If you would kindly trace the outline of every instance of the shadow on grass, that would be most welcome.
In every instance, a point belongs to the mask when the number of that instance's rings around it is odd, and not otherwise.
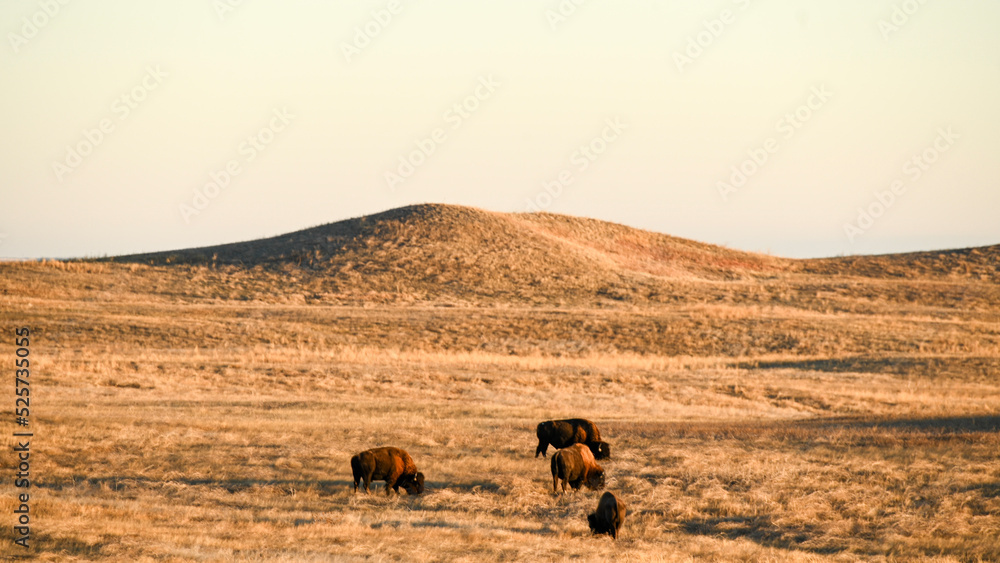
[[[305,480],[283,479],[270,480],[262,479],[160,479],[145,477],[131,476],[87,477],[76,475],[69,482],[47,483],[38,483],[38,487],[59,490],[84,483],[91,486],[102,487],[118,492],[136,488],[150,488],[176,484],[195,487],[206,487],[222,489],[234,494],[257,487],[275,487],[287,490],[317,489],[322,493],[330,494],[343,491],[354,492],[354,484],[352,480]],[[478,480],[461,483],[450,483],[426,481],[425,492],[444,490],[466,493],[482,492],[495,493],[500,492],[501,486],[490,481]],[[370,494],[385,495],[385,482],[375,481],[370,484]],[[400,495],[407,496],[405,490],[400,487]],[[366,494],[359,485],[358,494]]]
[[[936,435],[959,435],[996,433],[1000,432],[1000,416],[994,415],[978,416],[945,417],[931,418],[885,418],[863,419],[821,419],[784,423],[790,425],[798,425],[808,428],[827,430],[862,430],[867,431],[888,430]]]
[[[501,487],[497,484],[489,481],[481,480],[461,483],[445,483],[441,482],[433,483],[430,482],[426,483],[427,488],[435,490],[447,489],[452,491],[468,493],[483,492],[495,493],[499,491]]]
[[[58,536],[43,532],[33,536],[31,540],[30,549],[33,554],[29,559],[34,559],[34,555],[43,554],[56,554],[76,557],[97,558],[108,555],[102,552],[105,547],[114,545],[118,543],[115,539],[104,536],[101,541],[90,543],[73,537]],[[15,552],[10,555],[19,555]]]
[[[776,526],[769,516],[731,516],[714,518],[692,519],[681,522],[681,529],[687,534],[717,537],[733,540],[744,538],[766,547],[802,551],[827,555],[837,554],[847,550],[847,546],[831,545],[814,546],[807,543],[816,535],[816,531],[806,527],[797,528]]]
[[[923,418],[829,417],[785,421],[751,420],[735,422],[646,422],[616,426],[617,431],[634,439],[666,440],[735,441],[759,447],[792,447],[808,449],[815,446],[830,447],[881,447],[894,446],[927,447],[958,443],[978,444],[984,446],[1000,443],[1000,415],[989,414],[980,416],[933,417]]]
[[[975,491],[979,492],[982,497],[987,498],[1000,498],[1000,481],[996,482],[978,483],[969,485],[954,489],[958,492],[970,492]]]
[[[470,525],[465,525],[452,522],[436,521],[406,521],[392,520],[371,524],[371,529],[391,528],[396,529],[404,527],[423,528],[435,528],[458,529],[469,529]]]
[[[123,491],[131,488],[140,487],[148,488],[173,484],[189,486],[205,486],[224,489],[232,494],[256,487],[276,487],[292,490],[315,488],[324,492],[332,492],[341,488],[350,488],[353,492],[353,481],[345,480],[303,480],[281,479],[277,480],[233,479],[161,479],[133,476],[87,477],[77,475],[67,482],[31,484],[43,488],[58,490],[83,483],[93,486],[106,487],[114,491]],[[376,492],[372,486],[372,492]]]
[[[971,357],[914,357],[910,356],[878,357],[855,356],[851,357],[803,360],[755,361],[737,363],[733,366],[743,369],[798,369],[812,371],[839,373],[871,373],[901,375],[912,375],[936,378],[941,377],[957,378],[984,377],[994,377],[1000,374],[1000,358],[987,356]]]
[[[481,523],[460,523],[436,520],[434,521],[424,520],[408,521],[392,520],[371,524],[372,529],[388,528],[395,529],[407,527],[416,528],[430,528],[456,530],[481,530],[487,528],[492,530],[543,536],[550,536],[555,532],[548,526],[544,526],[537,528],[494,526],[488,525]]]

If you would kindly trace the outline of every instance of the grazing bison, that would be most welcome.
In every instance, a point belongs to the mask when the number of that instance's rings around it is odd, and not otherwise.
[[[596,490],[602,488],[605,483],[604,470],[597,464],[591,451],[584,444],[574,444],[568,447],[556,451],[551,460],[551,471],[553,479],[553,492],[558,494],[558,483],[562,480],[562,491],[566,492],[567,483],[576,491],[584,484],[589,488]]]
[[[540,454],[546,457],[549,443],[557,449],[565,448],[573,444],[584,444],[588,446],[596,459],[610,458],[610,448],[608,443],[601,441],[600,433],[595,424],[587,419],[567,419],[563,420],[542,422],[537,426],[536,433],[539,443],[536,449],[535,458]]]
[[[600,499],[596,511],[588,515],[588,523],[593,534],[608,534],[617,539],[618,532],[622,525],[627,512],[625,503],[611,492],[605,492]]]
[[[424,475],[418,471],[412,458],[406,451],[393,447],[380,447],[367,450],[355,455],[350,459],[354,482],[354,491],[357,492],[359,484],[363,479],[363,487],[365,492],[369,492],[369,486],[372,480],[384,480],[386,484],[386,495],[391,489],[398,493],[400,485],[410,494],[421,494],[424,489]]]

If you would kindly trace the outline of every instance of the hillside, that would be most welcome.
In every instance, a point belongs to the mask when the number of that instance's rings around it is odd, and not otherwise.
[[[969,249],[888,255],[795,260],[739,251],[591,219],[552,214],[507,214],[449,205],[414,205],[265,239],[208,247],[82,261],[1,263],[0,291],[11,296],[124,302],[309,304],[316,305],[429,304],[437,306],[644,308],[705,306],[716,307],[757,307],[823,314],[870,314],[947,319],[957,315],[989,323],[997,317],[1000,298],[1000,245]],[[761,317],[743,310],[736,317]]]
[[[578,268],[627,269],[646,273],[715,278],[727,278],[748,271],[774,271],[789,261],[645,231],[604,221],[553,214],[499,213],[461,206],[434,204],[419,204],[328,224],[266,239],[214,246],[111,258],[118,262],[141,262],[150,264],[183,263],[193,264],[209,262],[250,266],[265,264],[290,263],[315,269],[333,271],[354,266],[353,261],[376,262],[383,268],[391,271],[408,268],[416,262],[446,269],[450,263],[457,262],[467,274],[480,275],[483,269],[500,268],[514,272],[541,270],[562,274]]]
[[[720,280],[757,277],[785,269],[788,261],[713,246],[600,221],[549,214],[505,214],[464,207],[428,204],[405,207],[261,240],[201,248],[111,258],[113,262],[158,265],[203,265],[253,267],[272,270],[293,266],[311,279],[324,278],[318,293],[416,294],[419,298],[442,296],[459,299],[489,299],[530,301],[539,296],[546,298],[602,294],[621,299],[631,293],[656,294],[655,278]]]
[[[853,256],[799,261],[801,271],[823,275],[845,276],[852,275],[879,278],[897,279],[904,278],[972,279],[1000,283],[1000,244],[982,247],[866,256]]]
[[[1000,282],[1000,246],[957,251],[811,260],[794,260],[734,250],[597,220],[545,213],[527,214],[495,213],[467,207],[427,204],[405,207],[260,240],[207,247],[109,258],[108,262],[177,267],[186,266],[221,268],[236,274],[252,269],[262,277],[278,272],[297,284],[284,289],[316,302],[344,297],[408,302],[434,300],[540,303],[617,301],[636,303],[678,302],[691,296],[677,295],[678,284],[701,282],[797,280],[861,277],[892,280],[974,280]]]

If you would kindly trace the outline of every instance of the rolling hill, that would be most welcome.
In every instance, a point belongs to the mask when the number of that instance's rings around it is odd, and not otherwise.
[[[413,299],[506,300],[533,302],[600,299],[636,302],[674,301],[668,294],[677,282],[759,281],[808,277],[931,280],[967,279],[1000,282],[1000,245],[973,249],[893,255],[794,260],[735,250],[597,220],[552,214],[499,213],[458,206],[423,203],[265,239],[207,247],[109,258],[108,262],[168,266],[202,266],[279,271],[291,271],[317,295],[366,295],[392,299],[408,296]]]

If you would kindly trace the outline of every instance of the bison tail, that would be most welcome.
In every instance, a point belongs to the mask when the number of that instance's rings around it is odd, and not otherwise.
[[[561,452],[556,452],[551,459],[551,469],[553,477],[553,485],[554,493],[558,493],[557,486],[561,478],[563,491],[565,491],[568,478],[568,472],[565,459]]]
[[[350,461],[351,465],[354,484],[354,491],[357,492],[359,483],[362,478],[362,469],[361,464],[360,455],[354,455]]]
[[[551,457],[550,465],[553,481],[553,492],[554,494],[558,492],[557,486],[559,480],[561,461],[561,456],[558,451]]]

